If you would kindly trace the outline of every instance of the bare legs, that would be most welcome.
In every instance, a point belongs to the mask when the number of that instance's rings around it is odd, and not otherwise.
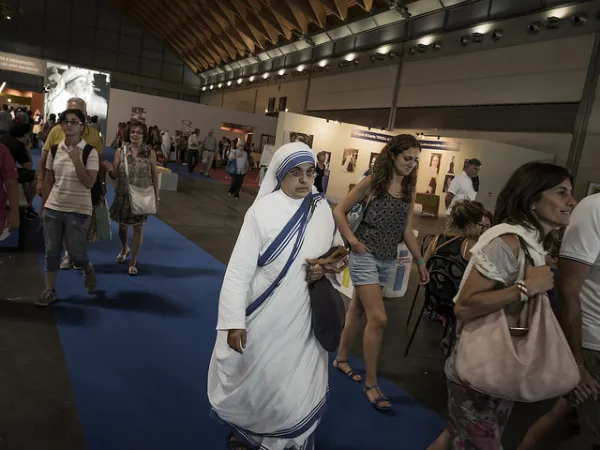
[[[355,339],[363,309],[367,319],[363,337],[363,349],[366,371],[366,386],[377,385],[377,369],[383,334],[387,321],[380,285],[374,284],[356,287],[356,293],[351,302],[346,318],[346,325],[343,331],[337,359],[342,361],[347,360],[350,345]],[[373,400],[379,396],[378,390],[371,390],[367,392],[369,399]],[[389,402],[382,402],[381,407],[389,406]],[[345,365],[341,363],[340,368],[345,371]]]
[[[133,236],[131,252],[131,259],[128,267],[136,267],[138,255],[143,241],[143,223],[139,223],[141,224],[133,225]],[[125,224],[119,224],[119,236],[121,243],[121,255],[125,260],[125,256],[129,253],[128,238],[128,232],[129,226]]]

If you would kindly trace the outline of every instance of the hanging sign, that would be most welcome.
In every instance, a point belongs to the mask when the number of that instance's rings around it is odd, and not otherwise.
[[[367,130],[353,129],[351,133],[351,137],[353,138],[372,141],[386,143],[390,142],[394,136],[368,131]]]
[[[460,149],[460,142],[452,142],[440,140],[420,140],[421,147],[422,149],[437,150],[454,151],[458,152]]]
[[[38,59],[29,57],[0,52],[0,70],[12,71],[30,74],[44,77],[46,68],[46,62]]]

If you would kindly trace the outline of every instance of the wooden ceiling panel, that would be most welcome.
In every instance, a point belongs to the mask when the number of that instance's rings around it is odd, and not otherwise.
[[[170,0],[107,0],[121,11],[140,22],[168,45],[197,73],[285,44],[299,35],[311,35],[331,28],[350,17],[364,17],[389,8],[384,0]]]

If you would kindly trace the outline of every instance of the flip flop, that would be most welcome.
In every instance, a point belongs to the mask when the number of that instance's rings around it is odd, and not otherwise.
[[[117,256],[116,261],[118,264],[122,264],[127,258],[130,254],[131,252],[129,249],[124,255],[122,252]]]
[[[352,381],[360,383],[362,379],[361,375],[355,372],[351,369],[347,372],[343,370],[340,366],[340,364],[348,364],[348,360],[341,360],[335,359],[333,363],[334,368],[341,372],[342,373],[348,378]]]
[[[382,403],[390,403],[389,399],[383,395],[378,385],[373,385],[371,386],[365,385],[364,392],[367,398],[372,405],[376,410],[381,411],[387,412],[392,410],[391,404],[388,406],[382,406]],[[380,396],[372,400],[368,396],[368,392],[375,389]]]
[[[136,276],[138,275],[138,271],[136,267],[137,266],[129,266],[128,270],[128,274],[131,276]]]

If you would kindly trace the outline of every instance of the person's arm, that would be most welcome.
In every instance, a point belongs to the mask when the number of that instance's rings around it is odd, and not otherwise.
[[[499,281],[490,279],[482,274],[475,266],[469,274],[460,293],[457,298],[454,310],[457,318],[462,321],[477,318],[494,312],[510,304],[521,300],[521,292],[517,284],[498,289]],[[553,274],[548,266],[527,267],[524,284],[530,297],[546,292],[553,287]],[[515,235],[506,235],[499,238],[507,244],[514,258],[513,262],[517,262],[517,256],[520,249],[520,243]]]
[[[121,154],[121,149],[119,149],[115,152],[114,157],[113,165],[108,162],[104,160],[103,164],[105,168],[107,172],[111,179],[115,180],[120,177],[119,176],[119,169]]]
[[[355,235],[351,229],[346,216],[351,209],[364,198],[368,191],[371,184],[371,177],[369,176],[360,181],[335,208],[333,213],[339,230],[342,235],[351,246],[355,247],[359,242]]]
[[[559,304],[559,321],[571,348],[574,357],[578,365],[583,365],[581,329],[582,330],[580,294],[581,289],[591,270],[591,266],[585,263],[564,258],[559,259],[556,281],[556,293]]]
[[[50,152],[52,147],[55,143],[57,141],[57,137],[60,132],[60,126],[55,125],[50,131],[44,144],[41,154],[40,161],[38,167],[36,171],[36,181],[37,183],[36,190],[39,195],[43,196],[43,186],[45,181],[46,163]]]
[[[159,200],[159,180],[157,168],[157,158],[156,154],[154,150],[151,150],[151,174],[154,188],[155,192],[155,196],[157,203]]]
[[[425,262],[413,230],[413,220],[414,200],[415,196],[413,196],[409,209],[406,223],[403,234],[403,240],[416,262],[420,276],[420,284],[427,284],[429,281],[429,273],[425,265]]]
[[[445,199],[445,203],[446,209],[448,209],[454,198],[454,194],[452,192],[448,191],[446,194]]]
[[[87,162],[88,169],[83,164],[78,146],[73,146],[69,148],[68,153],[75,166],[76,174],[80,182],[88,189],[92,188],[96,181],[98,170],[98,157],[97,152],[95,149],[90,152]]]
[[[55,181],[54,171],[47,169],[45,173],[45,176],[43,184],[41,209],[44,210],[46,202],[49,196],[54,185]]]

